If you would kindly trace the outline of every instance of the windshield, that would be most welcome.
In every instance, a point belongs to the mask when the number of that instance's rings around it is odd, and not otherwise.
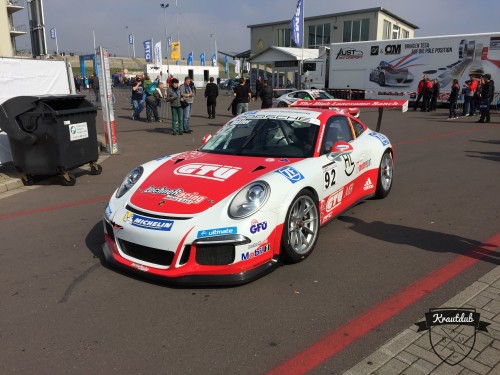
[[[285,158],[310,157],[313,155],[319,126],[311,123],[294,120],[286,120],[270,118],[260,118],[256,119],[245,117],[240,117],[232,120],[227,124],[208,141],[200,150],[204,152],[232,155],[278,157]]]

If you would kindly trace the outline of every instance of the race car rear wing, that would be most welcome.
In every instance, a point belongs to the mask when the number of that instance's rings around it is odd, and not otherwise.
[[[351,108],[355,107],[360,108],[378,108],[379,113],[376,131],[380,131],[383,111],[384,108],[401,108],[403,113],[408,110],[408,100],[344,100],[336,99],[337,100],[324,99],[320,100],[298,100],[290,105],[290,107],[324,108]]]

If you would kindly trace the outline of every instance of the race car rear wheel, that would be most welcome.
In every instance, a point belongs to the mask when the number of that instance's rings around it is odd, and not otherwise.
[[[382,157],[378,173],[378,178],[376,190],[375,197],[380,199],[386,197],[389,193],[391,189],[393,180],[393,159],[390,151],[386,150]]]
[[[312,253],[318,239],[319,227],[319,214],[316,202],[312,193],[307,190],[302,190],[295,198],[289,208],[285,220],[281,244],[282,252],[285,262],[292,263],[297,263],[303,260]]]

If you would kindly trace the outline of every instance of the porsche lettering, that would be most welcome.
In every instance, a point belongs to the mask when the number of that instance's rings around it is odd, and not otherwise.
[[[174,170],[174,174],[182,176],[194,177],[214,180],[219,181],[224,181],[242,169],[238,167],[225,166],[221,165],[211,164],[191,163],[181,166]]]

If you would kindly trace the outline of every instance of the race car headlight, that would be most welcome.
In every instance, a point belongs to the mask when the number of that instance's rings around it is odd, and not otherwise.
[[[130,190],[133,186],[141,177],[143,173],[143,168],[144,167],[140,166],[133,170],[127,175],[118,189],[116,193],[116,198],[119,198],[123,196],[126,192]]]
[[[245,218],[253,214],[265,204],[270,194],[270,187],[265,181],[257,181],[248,185],[239,191],[233,199],[228,210],[228,215],[234,219],[240,219]]]

